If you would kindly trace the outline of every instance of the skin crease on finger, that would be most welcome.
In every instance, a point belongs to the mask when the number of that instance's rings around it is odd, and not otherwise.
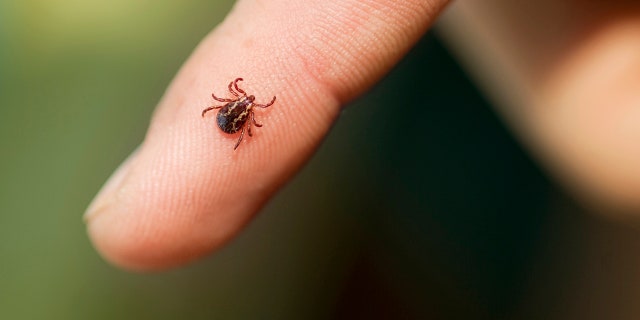
[[[640,77],[640,3],[631,0],[611,1],[585,0],[553,1],[470,0],[455,3],[443,21],[443,33],[448,40],[494,99],[511,126],[542,161],[578,198],[596,211],[618,218],[638,218],[640,209]],[[491,70],[484,69],[481,65],[491,65]]]
[[[206,37],[176,76],[156,110],[144,141],[135,154],[127,160],[94,200],[86,214],[89,236],[102,256],[116,265],[133,270],[158,270],[187,263],[211,252],[231,239],[284,183],[293,176],[315,151],[339,114],[341,106],[363,92],[388,71],[422,35],[448,1],[394,1],[262,1],[244,0],[238,2],[224,22]],[[253,137],[246,136],[237,150],[232,149],[239,135],[225,135],[218,129],[213,118],[201,118],[201,110],[214,104],[211,93],[228,98],[227,84],[237,77],[244,77],[241,87],[259,103],[267,103],[274,95],[278,98],[273,106],[256,111],[256,118],[264,127],[253,129]]]

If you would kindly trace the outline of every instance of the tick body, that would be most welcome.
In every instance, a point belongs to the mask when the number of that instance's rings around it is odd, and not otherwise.
[[[254,107],[262,108],[266,108],[274,104],[276,99],[275,95],[269,104],[256,104],[254,95],[247,95],[246,92],[239,88],[237,83],[244,80],[242,78],[237,78],[228,85],[229,92],[235,97],[230,99],[219,98],[212,94],[214,100],[225,103],[224,105],[208,107],[202,111],[202,118],[209,111],[216,109],[220,109],[217,115],[217,125],[222,131],[228,134],[233,134],[239,131],[242,132],[233,150],[237,149],[243,139],[245,131],[246,130],[249,136],[252,136],[251,128],[253,124],[257,127],[263,127],[255,120]]]

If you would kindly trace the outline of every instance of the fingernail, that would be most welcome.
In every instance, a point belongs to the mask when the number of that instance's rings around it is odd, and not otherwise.
[[[83,215],[83,219],[85,223],[88,223],[90,219],[97,215],[97,213],[104,211],[110,206],[117,192],[121,187],[123,182],[127,176],[133,159],[137,153],[139,148],[136,148],[122,163],[105,183],[101,189],[94,198]]]

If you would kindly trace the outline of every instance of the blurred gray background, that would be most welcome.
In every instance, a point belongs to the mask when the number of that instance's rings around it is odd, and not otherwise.
[[[131,274],[107,265],[91,247],[80,215],[111,172],[142,140],[152,111],[168,83],[195,46],[229,11],[232,1],[137,2],[121,1],[3,1],[0,5],[0,319],[512,319],[630,318],[638,314],[637,257],[640,242],[634,228],[591,216],[565,196],[520,147],[436,37],[427,34],[399,66],[366,95],[347,106],[334,129],[310,164],[275,198],[241,236],[216,255],[184,269],[151,275]]]

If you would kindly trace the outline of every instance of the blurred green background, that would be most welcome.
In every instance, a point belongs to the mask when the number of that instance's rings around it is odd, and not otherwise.
[[[142,140],[152,110],[176,71],[201,39],[226,15],[232,1],[21,1],[0,1],[0,319],[431,319],[571,318],[587,304],[591,315],[631,314],[635,310],[617,298],[639,296],[626,277],[639,263],[627,253],[640,243],[632,229],[588,216],[558,190],[520,148],[439,41],[429,33],[397,68],[368,94],[346,108],[337,125],[310,164],[268,206],[238,239],[214,256],[187,268],[160,274],[130,274],[106,264],[90,246],[80,215],[111,172]]]

